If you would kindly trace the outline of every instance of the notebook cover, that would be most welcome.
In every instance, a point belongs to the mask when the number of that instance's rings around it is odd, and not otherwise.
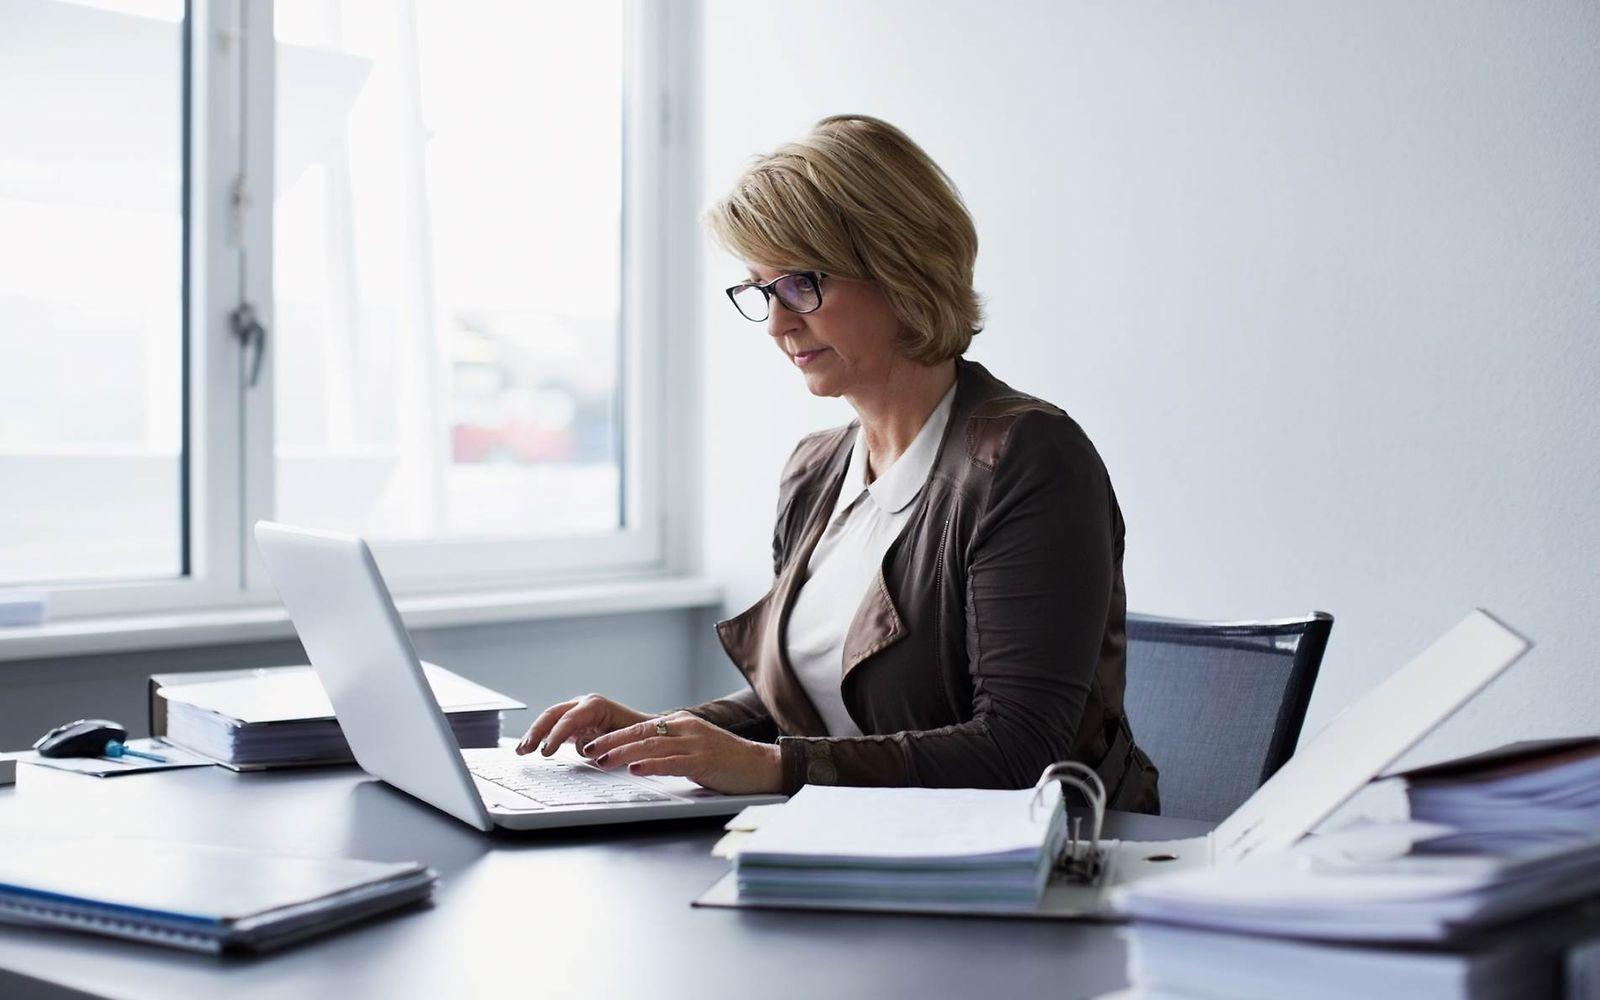
[[[135,839],[97,838],[20,847],[0,857],[0,919],[106,934],[209,952],[237,943],[255,947],[304,936],[428,895],[437,876],[417,862],[392,863]]]

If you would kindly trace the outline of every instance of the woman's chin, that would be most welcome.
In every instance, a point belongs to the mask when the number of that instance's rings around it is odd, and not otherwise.
[[[822,373],[803,372],[802,374],[807,388],[812,395],[820,397],[835,397],[841,395],[841,389],[834,384],[836,380]]]

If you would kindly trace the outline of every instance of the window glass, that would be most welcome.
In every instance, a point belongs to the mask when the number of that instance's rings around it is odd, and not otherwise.
[[[0,11],[0,158],[0,507],[0,584],[176,577],[184,572],[183,307],[183,3],[179,0],[125,0],[96,4],[33,0],[3,0]]]
[[[373,539],[604,534],[619,527],[621,477],[618,381],[622,245],[623,17],[620,2],[555,4],[504,2],[279,0],[276,5],[277,125],[274,255],[276,517],[293,523],[357,532]]]

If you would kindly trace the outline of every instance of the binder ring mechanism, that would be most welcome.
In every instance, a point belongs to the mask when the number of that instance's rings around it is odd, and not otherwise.
[[[1080,792],[1092,810],[1091,838],[1086,842],[1082,835],[1083,816],[1071,817],[1063,845],[1056,856],[1054,877],[1066,881],[1088,885],[1098,884],[1105,868],[1105,854],[1100,845],[1106,806],[1106,794],[1103,782],[1094,770],[1081,762],[1067,761],[1049,765],[1037,780],[1030,803],[1030,820],[1034,819],[1044,793],[1053,781],[1069,785]]]

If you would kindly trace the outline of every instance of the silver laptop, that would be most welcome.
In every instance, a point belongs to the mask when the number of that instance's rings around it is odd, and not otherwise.
[[[460,750],[427,683],[421,665],[368,546],[358,537],[301,529],[264,521],[255,525],[255,537],[271,577],[328,696],[358,764],[368,773],[479,829],[525,829],[618,823],[656,819],[735,814],[748,805],[783,801],[782,795],[724,795],[707,790],[686,779],[644,777],[596,768],[567,745],[548,759],[537,753],[519,757],[508,747]]]

